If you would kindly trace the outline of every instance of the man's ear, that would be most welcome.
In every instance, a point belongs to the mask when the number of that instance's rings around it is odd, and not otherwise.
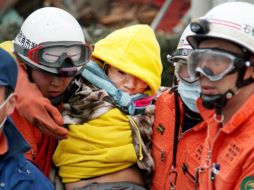
[[[14,110],[16,103],[17,97],[16,93],[14,93],[10,96],[12,96],[9,100],[7,104],[8,104],[7,107],[7,109],[8,115],[12,114]]]

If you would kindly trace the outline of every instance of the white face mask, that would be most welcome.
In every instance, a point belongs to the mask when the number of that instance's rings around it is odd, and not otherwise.
[[[0,110],[3,108],[12,96],[14,94],[10,94],[8,98],[0,105]],[[0,129],[3,127],[5,122],[7,118],[7,115],[0,124]]]
[[[186,106],[192,111],[198,113],[198,110],[196,104],[197,99],[200,97],[200,93],[201,91],[200,87],[199,82],[192,83],[188,84],[181,81],[179,81],[178,86],[178,93],[179,93],[181,98]]]

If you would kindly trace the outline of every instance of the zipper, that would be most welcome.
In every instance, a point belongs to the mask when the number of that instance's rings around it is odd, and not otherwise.
[[[209,178],[212,178],[211,177],[211,173],[213,166],[213,151],[214,145],[220,133],[220,128],[219,126],[215,126],[217,127],[217,130],[215,135],[213,139],[212,138],[212,142],[211,145],[209,140],[208,143],[208,147],[207,158],[204,164],[204,169],[208,169],[209,174]],[[208,178],[209,190],[211,186],[212,188],[211,190],[215,189],[215,185],[213,180],[212,182],[211,179],[209,179]],[[208,126],[208,139],[210,139],[210,131]]]
[[[212,166],[213,159],[212,156],[213,149],[215,142],[218,137],[220,133],[220,128],[218,128],[215,135],[213,141],[212,139],[212,143],[211,145],[209,141],[208,144],[208,148],[207,159],[210,164],[208,168],[211,168]],[[211,135],[207,136],[210,137],[210,136]]]

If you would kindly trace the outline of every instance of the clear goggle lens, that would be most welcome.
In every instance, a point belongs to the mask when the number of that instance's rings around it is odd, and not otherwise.
[[[197,81],[198,80],[197,76],[196,78],[191,77],[191,76],[188,71],[187,64],[187,60],[181,59],[180,59],[176,62],[174,62],[175,70],[175,74],[178,79],[184,82],[191,83],[193,83]]]
[[[41,57],[42,57],[43,60],[49,63],[53,63],[52,64],[56,63],[58,59],[59,59],[61,55],[66,54],[68,58],[69,57],[75,62],[80,61],[82,56],[81,47],[79,46],[74,46],[70,47],[53,47],[44,49],[44,50]]]
[[[73,65],[77,67],[81,66],[87,63],[90,59],[92,50],[91,50],[90,46],[84,44],[80,42],[47,42],[49,43],[44,43],[40,44],[36,47],[31,49],[26,49],[18,44],[14,44],[15,51],[24,55],[28,57],[34,62],[48,67],[57,68],[61,67],[63,62],[67,57],[71,60]]]
[[[190,55],[188,60],[189,62],[188,70],[191,77],[192,78],[196,78],[201,74],[205,76],[210,80],[213,81],[217,81],[221,79],[226,75],[235,69],[235,63],[243,63],[244,65],[244,60],[239,57],[227,52],[217,50],[209,49],[195,49]]]
[[[177,78],[183,82],[192,83],[196,82],[199,79],[195,78],[192,78],[188,72],[187,63],[187,58],[189,54],[193,51],[193,49],[185,48],[178,48],[180,49],[175,49],[177,50],[173,52],[172,55],[167,55],[168,62],[173,63],[173,64],[175,68],[175,74]]]

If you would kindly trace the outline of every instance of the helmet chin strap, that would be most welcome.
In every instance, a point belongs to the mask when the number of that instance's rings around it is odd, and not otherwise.
[[[232,98],[233,96],[239,92],[240,88],[248,85],[254,82],[254,79],[250,77],[250,78],[244,80],[244,76],[247,69],[247,67],[243,67],[239,69],[238,70],[238,75],[236,85],[234,88],[230,89],[223,94],[218,94],[210,96],[203,95],[201,92],[201,95],[202,103],[205,108],[210,109],[215,109],[214,119],[220,126],[220,127],[224,126],[222,124],[224,120],[224,116],[222,112],[222,108],[226,106],[228,100]]]
[[[239,90],[238,88],[234,88],[227,91],[226,93],[222,94],[218,94],[210,96],[208,96],[201,94],[202,103],[205,108],[210,109],[215,109],[214,119],[222,128],[222,124],[224,120],[224,116],[222,112],[222,108],[225,106],[226,106],[228,100],[232,98]]]
[[[232,98],[238,91],[238,88],[236,88],[233,90],[231,89],[227,91],[227,92],[223,94],[219,94],[210,96],[206,96],[202,94],[201,93],[202,102],[203,106],[208,109],[214,109],[215,111],[214,115],[213,117],[216,122],[221,129],[223,126],[224,116],[222,110],[222,108],[226,106],[228,100]]]

